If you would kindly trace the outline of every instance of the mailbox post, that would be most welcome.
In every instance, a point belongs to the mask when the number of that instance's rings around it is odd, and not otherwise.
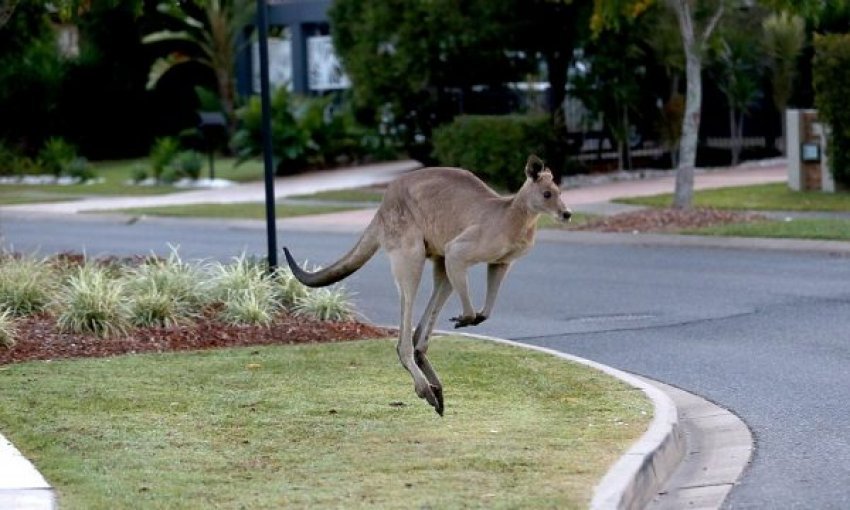
[[[204,141],[208,154],[210,180],[214,181],[215,177],[214,164],[214,153],[219,143],[223,140],[226,133],[226,121],[225,117],[221,112],[207,111],[198,111],[199,121],[198,128]]]

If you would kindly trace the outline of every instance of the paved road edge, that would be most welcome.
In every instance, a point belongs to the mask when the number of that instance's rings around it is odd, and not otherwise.
[[[647,430],[606,473],[595,489],[590,508],[596,510],[643,508],[653,500],[684,458],[687,448],[675,403],[666,393],[646,380],[603,364],[551,349],[490,336],[442,331],[440,334],[453,335],[488,341],[538,351],[599,370],[633,387],[640,389],[653,403],[654,415]]]

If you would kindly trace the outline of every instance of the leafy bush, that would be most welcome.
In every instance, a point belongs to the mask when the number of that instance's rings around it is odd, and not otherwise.
[[[12,312],[8,310],[4,310],[0,309],[0,347],[10,348],[14,346],[16,342],[17,330]]]
[[[295,305],[294,313],[297,315],[306,316],[317,320],[326,321],[341,321],[351,319],[354,315],[349,296],[341,286],[333,289],[323,288],[311,290],[307,295],[298,299]]]
[[[90,180],[94,180],[97,176],[86,158],[76,157],[67,165],[66,169],[68,176],[73,178],[80,182],[86,182]]]
[[[284,87],[278,87],[271,95],[271,112],[272,140],[273,152],[279,174],[286,170],[290,170],[302,166],[305,159],[309,136],[298,124],[292,110],[292,94]],[[237,113],[241,126],[234,136],[233,145],[241,161],[252,158],[262,153],[262,115],[261,100],[259,96],[252,96],[247,102]]]
[[[154,179],[158,182],[162,181],[164,171],[171,166],[180,149],[179,141],[175,138],[171,137],[163,137],[155,140],[150,152],[149,158]]]
[[[836,182],[844,186],[850,186],[850,110],[846,105],[846,98],[850,96],[850,34],[832,34],[815,36],[815,56],[813,62],[813,85],[815,93],[815,102],[820,119],[830,126],[827,148],[831,170]]]
[[[553,151],[555,140],[550,118],[543,115],[509,115],[505,116],[459,116],[451,123],[436,129],[433,136],[434,155],[443,165],[463,167],[475,173],[493,186],[510,190],[517,190],[525,180],[523,169],[529,154],[536,154],[545,160],[546,154]],[[556,162],[549,162],[553,166],[561,166]]]
[[[220,314],[220,319],[229,324],[236,325],[246,324],[251,325],[266,325],[270,324],[277,309],[270,295],[259,289],[242,289],[229,293]]]
[[[138,184],[144,181],[148,178],[148,173],[146,169],[143,165],[137,163],[132,166],[130,178],[134,184]]]
[[[203,165],[203,161],[199,153],[195,151],[183,151],[176,155],[174,164],[178,171],[179,175],[184,176],[192,180],[198,180],[200,177]]]
[[[113,277],[110,273],[110,269],[90,263],[86,263],[70,276],[57,294],[54,307],[57,311],[57,326],[63,331],[78,333],[89,333],[103,337],[122,334],[127,330],[130,314],[129,304],[124,294],[124,285],[122,281]]]
[[[0,308],[14,315],[21,316],[37,313],[45,309],[50,302],[52,292],[55,288],[56,275],[50,264],[46,260],[29,257],[16,258],[12,257],[5,257],[0,260]]]
[[[391,137],[368,129],[358,124],[349,106],[336,104],[334,97],[299,97],[282,87],[274,90],[271,101],[272,145],[278,174],[291,173],[308,166],[327,166],[359,160],[370,157],[386,158],[396,154],[398,143]],[[262,155],[262,128],[261,101],[255,95],[236,113],[242,124],[234,137],[233,145],[241,161]]]
[[[46,141],[43,147],[39,153],[39,160],[42,167],[47,171],[58,177],[68,172],[69,165],[77,158],[76,148],[62,138],[56,137],[52,137]]]

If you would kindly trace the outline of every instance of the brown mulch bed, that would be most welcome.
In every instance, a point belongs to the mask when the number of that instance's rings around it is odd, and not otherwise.
[[[767,220],[765,216],[758,214],[727,211],[707,208],[679,209],[667,208],[669,209],[649,209],[628,213],[624,213],[590,221],[584,224],[575,226],[570,230],[629,233],[669,233],[689,229],[701,228],[734,223],[742,223]]]
[[[281,313],[270,327],[252,326],[231,326],[209,318],[200,318],[189,324],[168,328],[138,328],[123,336],[108,338],[99,338],[91,335],[57,332],[54,319],[46,315],[23,318],[15,323],[18,331],[16,344],[11,348],[0,347],[0,365],[21,361],[84,357],[102,357],[127,354],[198,350],[217,348],[262,345],[315,343],[386,337],[391,335],[393,331],[353,321],[343,322],[326,322],[313,320]]]

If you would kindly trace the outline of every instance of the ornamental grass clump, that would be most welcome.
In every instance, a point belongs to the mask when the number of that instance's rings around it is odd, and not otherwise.
[[[18,257],[5,256],[0,259],[0,307],[15,316],[22,316],[35,314],[45,309],[51,300],[51,294],[55,290],[57,277],[56,272],[46,259],[38,259],[31,257]]]
[[[171,327],[189,320],[190,314],[185,302],[175,299],[174,295],[157,287],[155,281],[149,280],[146,286],[142,286],[134,290],[130,297],[130,321],[134,326],[143,327]]]
[[[130,299],[131,321],[136,326],[161,326],[170,327],[199,314],[208,300],[208,285],[201,265],[184,262],[180,257],[176,248],[172,248],[172,252],[166,260],[152,259],[130,270],[125,277],[127,293]]]
[[[308,288],[299,282],[288,268],[280,268],[274,274],[273,280],[276,299],[281,306],[287,309],[293,309],[299,300],[307,297],[309,292]]]
[[[61,331],[77,333],[89,333],[102,337],[112,336],[125,333],[129,324],[130,308],[128,301],[123,292],[125,282],[110,275],[109,269],[87,262],[70,275],[58,292],[53,306],[57,313],[57,326]]]
[[[296,315],[303,316],[322,321],[345,321],[353,318],[355,314],[349,295],[343,287],[325,288],[313,289],[303,297],[299,298],[295,303],[294,312]]]
[[[257,324],[268,325],[279,309],[275,288],[272,278],[262,265],[249,259],[244,254],[229,264],[213,263],[211,267],[210,295],[216,301],[222,304],[220,315],[221,319],[230,324]]]
[[[6,348],[10,348],[15,345],[18,332],[14,320],[14,315],[9,309],[0,309],[0,347]]]

